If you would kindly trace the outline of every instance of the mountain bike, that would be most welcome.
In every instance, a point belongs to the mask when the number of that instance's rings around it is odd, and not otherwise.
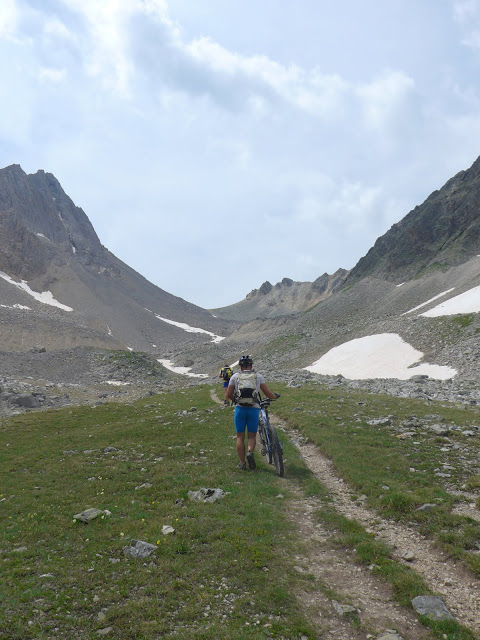
[[[283,450],[275,429],[270,423],[268,411],[268,407],[271,403],[271,399],[259,397],[260,406],[259,427],[258,431],[261,444],[261,453],[269,464],[274,464],[278,476],[283,477],[284,473]]]

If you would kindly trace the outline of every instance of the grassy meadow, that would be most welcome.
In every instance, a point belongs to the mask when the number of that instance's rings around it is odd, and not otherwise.
[[[210,387],[201,387],[163,394],[130,404],[110,403],[98,406],[29,413],[2,422],[0,429],[1,527],[0,637],[7,640],[34,638],[94,638],[110,627],[109,638],[220,638],[277,637],[282,638],[315,637],[291,594],[298,578],[288,562],[294,538],[284,509],[289,487],[259,460],[256,473],[238,471],[233,437],[232,410],[215,404],[210,397]],[[145,560],[124,556],[123,549],[133,538],[157,545],[157,551]],[[187,493],[202,487],[221,488],[228,494],[214,504],[189,501]],[[73,516],[91,506],[112,513],[86,524],[74,520]],[[175,534],[162,535],[163,525],[174,527]]]
[[[312,639],[323,636],[308,621],[295,595],[301,589],[314,588],[314,577],[293,570],[298,541],[288,515],[288,505],[296,488],[323,501],[317,517],[332,527],[332,544],[356,548],[358,563],[377,563],[382,576],[392,583],[397,599],[407,606],[411,597],[429,592],[420,577],[392,560],[389,548],[377,543],[356,524],[333,513],[326,490],[315,480],[285,436],[281,437],[287,458],[285,478],[276,477],[273,466],[266,466],[257,451],[257,471],[238,471],[231,409],[213,403],[207,384],[126,403],[26,413],[0,423],[0,639],[9,640],[37,638],[120,639],[193,638],[244,639],[249,638]],[[462,449],[443,451],[446,440],[420,430],[414,439],[402,440],[392,427],[368,425],[369,419],[389,415],[393,426],[414,415],[442,414],[448,422],[463,425],[478,423],[479,411],[471,407],[460,409],[392,398],[334,391],[307,384],[302,390],[274,386],[283,396],[271,410],[318,445],[334,462],[340,474],[383,515],[412,523],[479,575],[478,555],[473,552],[480,539],[479,524],[450,512],[458,497],[441,485],[434,471],[448,460],[454,469],[448,482],[479,492],[479,471],[466,464],[463,444],[474,444],[458,431],[448,438],[461,440]],[[436,638],[471,640],[476,637],[456,623],[425,623]],[[221,488],[228,495],[213,504],[189,501],[188,492],[202,487]],[[127,558],[122,549],[133,539],[155,544],[156,552],[146,559]],[[111,512],[84,525],[72,516],[91,507]],[[426,514],[413,509],[428,501],[439,506]],[[174,534],[162,534],[165,525],[175,528]]]

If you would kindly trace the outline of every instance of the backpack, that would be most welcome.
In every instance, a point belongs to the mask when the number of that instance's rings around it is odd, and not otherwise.
[[[238,374],[237,382],[236,403],[241,406],[251,407],[258,403],[257,386],[257,374],[253,371],[243,371]]]
[[[232,369],[229,367],[224,367],[226,368],[222,368],[221,373],[222,379],[226,382],[228,382],[232,376],[233,374]]]

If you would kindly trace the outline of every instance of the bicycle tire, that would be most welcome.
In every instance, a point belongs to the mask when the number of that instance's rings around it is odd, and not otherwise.
[[[268,464],[272,464],[273,460],[272,450],[271,433],[271,427],[269,422],[269,418],[267,413],[265,413],[266,420],[262,420],[262,416],[260,413],[260,429],[263,433],[262,451],[265,458]]]
[[[271,439],[273,458],[273,460],[278,477],[284,477],[283,449],[280,443],[275,429],[270,426]]]

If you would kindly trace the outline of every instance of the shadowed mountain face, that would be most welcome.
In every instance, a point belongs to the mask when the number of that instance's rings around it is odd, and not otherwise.
[[[189,332],[160,318],[187,325],[218,336],[226,336],[232,329],[232,324],[216,319],[208,312],[155,286],[121,261],[102,246],[86,214],[72,202],[53,175],[40,171],[33,175],[27,175],[18,164],[0,170],[0,271],[4,274],[0,279],[1,314],[0,335],[4,350],[25,350],[40,343],[49,348],[61,348],[79,345],[125,348],[146,351],[166,357],[179,345],[187,346],[213,340],[209,333]]]
[[[84,264],[92,263],[95,259],[101,263],[103,256],[103,248],[90,222],[82,209],[76,207],[62,189],[59,183],[53,175],[40,171],[33,175],[26,175],[18,164],[0,170],[0,226],[1,230],[0,255],[0,263],[5,271],[27,279],[32,279],[45,274],[52,261],[63,263],[68,261],[67,256],[78,253],[77,260]]]
[[[460,172],[452,178],[438,191],[433,192],[422,205],[416,207],[397,224],[393,225],[389,231],[378,239],[368,253],[358,263],[349,275],[348,284],[358,281],[367,276],[379,277],[395,282],[400,282],[421,274],[426,270],[443,269],[461,264],[480,252],[480,157],[468,170]]]

